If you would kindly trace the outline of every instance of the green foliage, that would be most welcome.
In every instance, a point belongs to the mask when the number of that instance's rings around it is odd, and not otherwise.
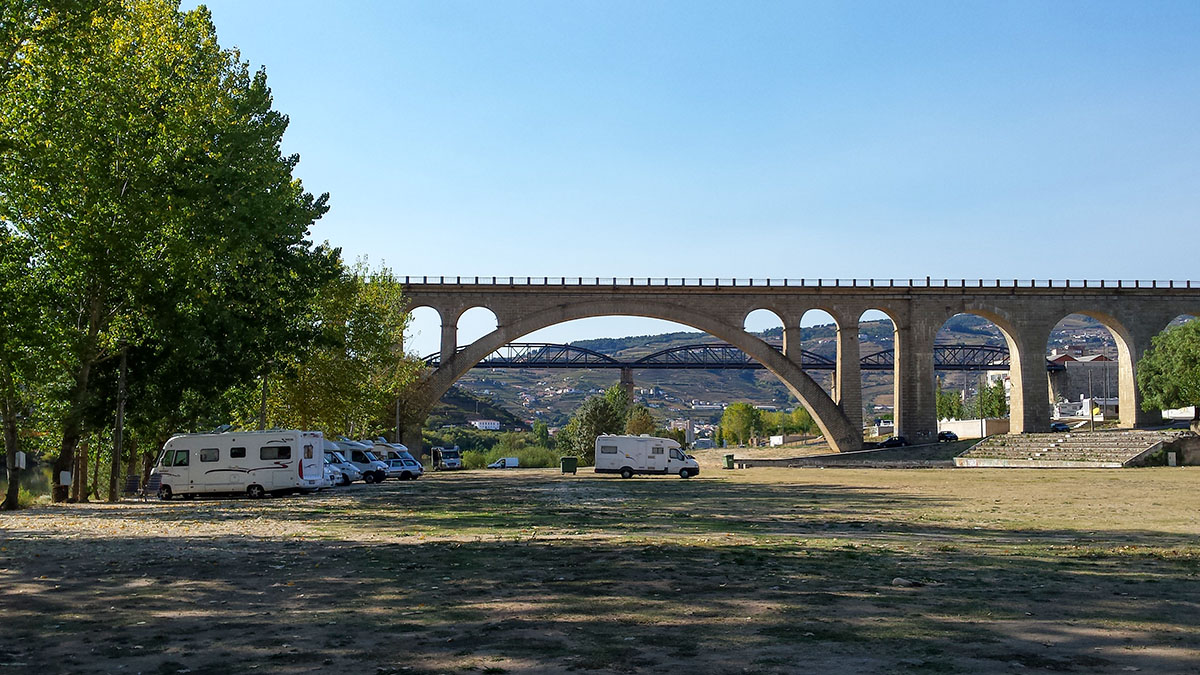
[[[1007,416],[1008,408],[1003,381],[998,380],[993,384],[980,389],[965,410],[965,416],[981,418],[999,418]]]
[[[624,386],[618,384],[610,387],[605,391],[604,396],[614,414],[625,420],[630,413],[633,405],[628,393]]]
[[[284,374],[271,389],[269,425],[322,430],[331,435],[377,435],[381,429],[390,428],[394,401],[416,378],[420,365],[405,356],[399,348],[408,320],[400,283],[386,267],[371,269],[361,261],[322,288],[315,299],[309,319],[318,338],[303,351],[283,363],[280,368]]]
[[[944,420],[946,419],[957,420],[966,418],[966,413],[962,398],[958,391],[942,389],[940,380],[936,395],[937,397],[936,403],[938,419]]]
[[[620,396],[611,397],[607,395],[589,398],[582,404],[570,421],[558,434],[558,446],[564,453],[577,456],[584,465],[594,463],[595,439],[602,434],[621,434],[625,428],[626,412],[618,407],[622,401]]]
[[[726,407],[722,416],[721,425],[725,439],[740,444],[747,442],[761,431],[762,427],[761,411],[745,402],[737,402]]]
[[[38,275],[60,290],[52,308],[70,308],[72,329],[59,337],[58,377],[69,382],[59,426],[62,440],[57,469],[67,469],[87,419],[111,420],[111,407],[95,395],[97,382],[112,377],[114,355],[128,350],[131,366],[130,416],[144,427],[171,427],[209,414],[227,388],[257,373],[272,355],[292,353],[312,336],[303,311],[315,288],[321,288],[339,267],[335,253],[307,242],[308,227],[327,210],[326,196],[312,197],[291,174],[300,158],[279,153],[288,118],[273,110],[264,72],[252,73],[235,51],[220,49],[207,9],[182,12],[169,0],[116,2],[59,0],[41,4],[19,0],[0,9],[0,32],[14,51],[0,67],[0,220],[33,246]]]
[[[790,413],[779,411],[759,411],[759,431],[764,433],[783,434],[793,434],[797,433],[806,434],[814,433],[818,428],[810,413],[803,406],[798,406]]]
[[[520,468],[556,468],[559,464],[559,455],[551,449],[541,446],[524,446],[516,450],[506,449],[498,447],[487,451],[467,451],[463,453],[463,459],[464,467],[468,469],[484,469],[489,464],[506,457],[518,457]]]
[[[1200,404],[1200,321],[1193,320],[1170,328],[1153,337],[1151,346],[1138,363],[1138,385],[1143,395],[1142,408],[1147,411],[1163,410]]]
[[[649,410],[643,406],[638,405],[631,408],[627,417],[624,430],[626,434],[637,435],[654,433],[656,426],[654,419]]]
[[[553,440],[549,433],[549,426],[544,422],[538,421],[533,424],[532,430],[533,440],[532,444],[548,448],[553,448]]]

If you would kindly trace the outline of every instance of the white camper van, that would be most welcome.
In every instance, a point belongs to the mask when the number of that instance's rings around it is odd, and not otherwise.
[[[318,431],[274,430],[180,435],[166,441],[153,471],[161,476],[160,498],[168,500],[175,496],[193,496],[198,494],[241,493],[257,498],[265,495],[315,491],[324,484],[323,433]]]
[[[683,452],[678,442],[670,439],[647,436],[603,435],[596,438],[595,447],[595,473],[618,473],[624,478],[630,478],[635,474],[677,474],[684,479],[700,474],[698,463]]]

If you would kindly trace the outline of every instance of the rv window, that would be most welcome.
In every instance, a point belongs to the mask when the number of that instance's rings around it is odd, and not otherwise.
[[[352,450],[352,461],[360,463],[365,463],[368,461],[365,456],[363,452],[358,450]]]
[[[158,464],[164,467],[168,467],[172,465],[174,450],[163,450],[158,461]]]
[[[230,458],[244,458],[246,455],[246,448],[242,447],[234,447],[230,449]]]
[[[617,454],[617,446],[601,446],[601,454]]]
[[[260,459],[266,460],[291,459],[291,448],[287,446],[267,446],[260,448]]]
[[[313,450],[314,450],[312,445],[304,445],[305,455],[305,459],[313,459]]]
[[[199,451],[199,460],[202,462],[216,462],[219,458],[219,451],[215,448],[204,448]]]
[[[660,455],[663,454],[664,449],[662,447],[656,446],[652,448],[652,454],[656,455]]]
[[[176,450],[173,466],[189,466],[189,450]]]

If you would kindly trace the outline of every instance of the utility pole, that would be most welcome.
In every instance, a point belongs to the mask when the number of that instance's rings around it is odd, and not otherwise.
[[[1090,367],[1088,373],[1088,390],[1090,427],[1090,431],[1094,431],[1094,415],[1095,407],[1092,388],[1092,373]]]

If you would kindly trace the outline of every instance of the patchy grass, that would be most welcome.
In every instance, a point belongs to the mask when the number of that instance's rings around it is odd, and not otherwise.
[[[6,636],[0,663],[6,672],[226,672],[254,665],[257,672],[663,672],[990,672],[1029,669],[1075,672],[1186,672],[1200,669],[1194,626],[1200,625],[1200,469],[1164,468],[1116,471],[781,469],[709,470],[698,479],[564,476],[548,471],[440,473],[415,482],[356,487],[313,496],[279,499],[44,506],[0,518],[0,609]]]

